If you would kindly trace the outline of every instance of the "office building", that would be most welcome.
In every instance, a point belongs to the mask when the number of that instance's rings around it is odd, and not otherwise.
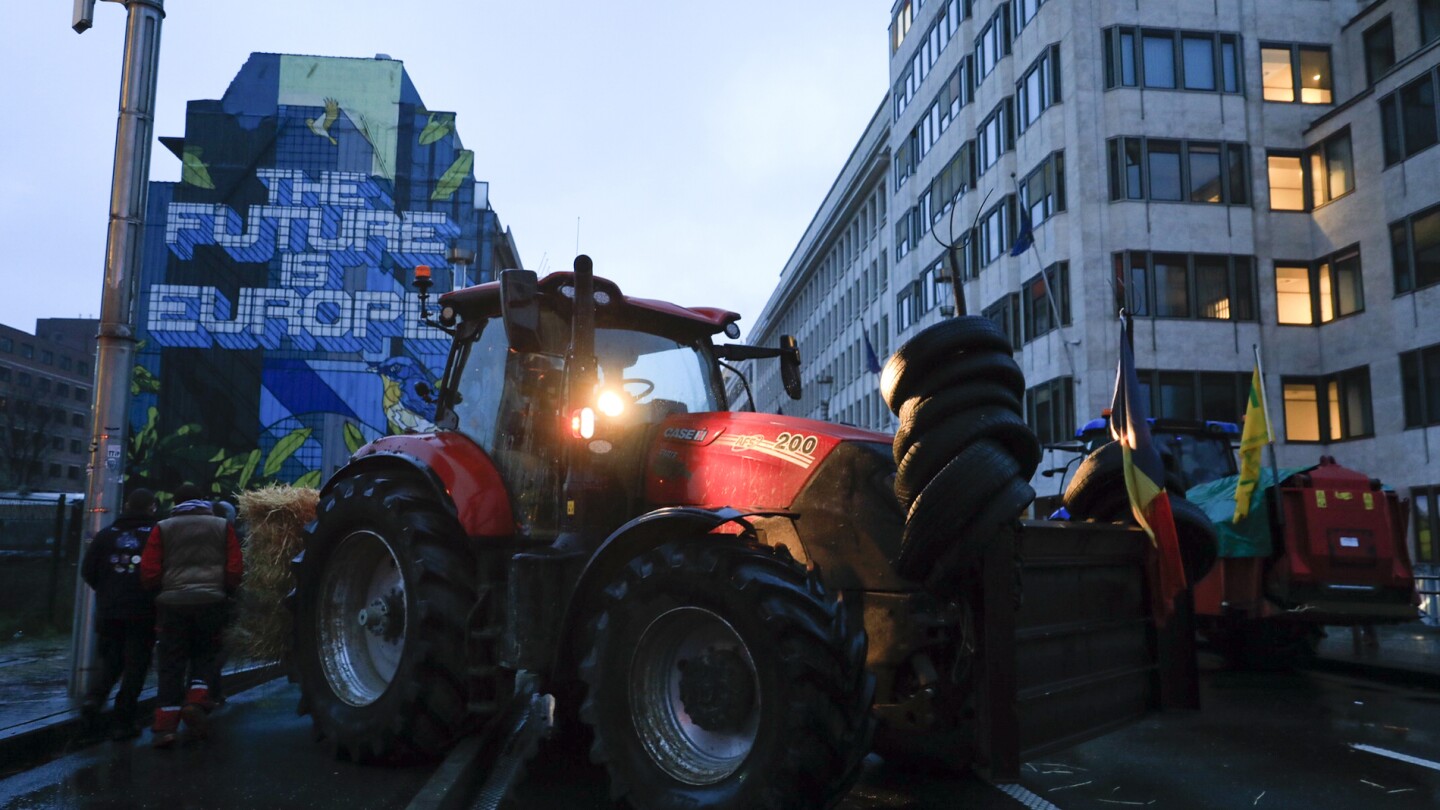
[[[98,321],[91,319],[50,318],[37,320],[34,334],[0,324],[0,492],[85,492],[85,473],[88,460],[90,417],[93,401],[93,377]]]

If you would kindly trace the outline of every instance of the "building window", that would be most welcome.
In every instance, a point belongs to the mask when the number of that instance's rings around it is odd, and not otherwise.
[[[1021,329],[1020,296],[1014,292],[1002,297],[982,311],[982,315],[995,321],[1004,333],[1009,336],[1013,347],[1018,350],[1022,345]]]
[[[1068,267],[1068,262],[1061,261],[1053,264],[1041,274],[1037,274],[1022,285],[1023,305],[1023,341],[1029,342],[1056,329],[1055,313],[1058,311],[1061,326],[1071,324]]]
[[[21,357],[28,359],[34,359],[34,346],[31,344],[27,344],[21,343]]]
[[[1440,281],[1440,206],[1436,206],[1390,224],[1396,295],[1432,285]]]
[[[72,427],[81,428],[85,427],[85,420],[83,414],[75,413],[71,415],[71,421]]]
[[[45,349],[41,351],[41,360],[42,364],[52,366],[54,365],[54,354],[51,350]]]
[[[907,286],[896,295],[897,331],[902,334],[914,324],[916,316],[915,288],[913,284]]]
[[[1149,404],[1149,411],[1156,419],[1168,419],[1237,422],[1244,411],[1249,389],[1251,374],[1247,372],[1206,372],[1142,369],[1136,372],[1141,388],[1141,400]]]
[[[1133,315],[1143,317],[1188,318],[1207,320],[1256,321],[1253,263],[1252,257],[1214,254],[1158,253],[1135,251],[1113,254],[1113,269],[1117,308],[1125,308]]]
[[[1173,30],[1116,26],[1104,31],[1106,67],[1105,88],[1144,86],[1148,88],[1238,93],[1240,76],[1238,36],[1230,33],[1184,32]]]
[[[73,389],[73,394],[75,401],[82,402],[88,401],[89,393],[84,389],[77,387]]]
[[[1263,98],[1267,101],[1330,104],[1333,100],[1330,52],[1328,47],[1289,44],[1261,43]]]
[[[1182,141],[1127,137],[1110,139],[1109,144],[1110,200],[1143,200],[1245,205],[1249,202],[1245,143]]]
[[[1420,35],[1422,46],[1440,38],[1440,0],[1418,0],[1420,23]]]
[[[1016,35],[1032,20],[1045,0],[1013,0],[1014,20],[1014,31]]]
[[[974,140],[966,142],[937,174],[930,187],[932,225],[939,227],[939,220],[946,214],[952,211],[955,202],[973,186],[975,178]],[[940,232],[946,234],[954,234],[955,226],[953,222]]]
[[[1019,210],[1027,215],[1032,227],[1036,227],[1057,213],[1065,210],[1064,161],[1063,152],[1056,151],[1040,163],[1019,185]]]
[[[1394,165],[1437,143],[1437,111],[1434,72],[1428,73],[1380,99],[1379,106],[1381,116],[1384,157],[1386,166]]]
[[[1271,152],[1267,154],[1267,168],[1270,202],[1270,209],[1276,211],[1307,211],[1306,201],[1304,165],[1302,156],[1298,154],[1280,153]]]
[[[1312,263],[1277,262],[1275,268],[1278,323],[1285,325],[1311,325],[1327,323],[1335,319],[1359,312],[1364,309],[1361,264],[1358,246],[1353,246]]]
[[[992,72],[1000,60],[1011,53],[1011,37],[1009,29],[1008,3],[1001,3],[976,39],[974,49],[976,77],[977,85]]]
[[[1433,485],[1426,487],[1412,487],[1410,491],[1413,508],[1413,517],[1412,522],[1415,528],[1415,548],[1414,561],[1418,563],[1440,564],[1440,543],[1435,542],[1440,533],[1435,523],[1437,496],[1440,496],[1440,486]]]
[[[1001,155],[1014,147],[1014,134],[1013,119],[1014,115],[1013,98],[1007,95],[992,111],[980,125],[977,131],[977,169],[979,174],[983,174],[985,170],[996,163]]]
[[[7,337],[0,337],[0,351],[7,353],[12,353],[14,349],[14,344],[12,339]]]
[[[978,255],[980,267],[988,265],[1002,256],[1012,247],[1015,235],[1014,230],[1014,215],[1015,195],[1008,195],[982,215],[977,226]]]
[[[1373,436],[1373,428],[1368,365],[1317,378],[1282,377],[1285,420],[1286,442],[1332,442]]]
[[[9,382],[11,378],[11,371],[9,367],[0,366],[0,382]]]
[[[918,314],[927,313],[946,300],[947,285],[943,259],[938,259],[922,271],[918,280]]]
[[[1053,379],[1027,390],[1025,396],[1026,418],[1041,445],[1072,440],[1075,432],[1075,420],[1073,402],[1073,378],[1066,376]]]
[[[1440,343],[1404,353],[1399,356],[1402,381],[1404,420],[1406,429],[1440,424]]]
[[[1036,122],[1042,113],[1052,105],[1059,102],[1061,82],[1060,71],[1059,44],[1051,44],[1030,66],[1017,84],[1017,133],[1023,133]]]
[[[71,480],[78,480],[80,475],[80,468],[74,465],[69,465],[67,472],[67,478]]]
[[[1309,180],[1313,193],[1314,206],[1321,206],[1354,190],[1354,177],[1350,133],[1348,128],[1326,138],[1323,142],[1308,150],[1310,174]]]
[[[72,359],[67,355],[61,355],[59,362],[60,368],[65,371],[69,371],[72,369],[73,365]]]
[[[1391,18],[1387,15],[1383,20],[1367,29],[1363,35],[1363,40],[1367,85],[1372,85],[1394,65],[1396,56]]]

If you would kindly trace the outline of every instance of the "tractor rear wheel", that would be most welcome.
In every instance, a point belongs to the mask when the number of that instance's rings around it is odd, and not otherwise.
[[[301,708],[311,714],[318,733],[336,747],[337,754],[357,760],[406,760],[439,756],[453,742],[467,721],[464,641],[467,616],[476,603],[475,563],[455,542],[461,530],[424,487],[373,475],[359,475],[336,484],[319,502],[316,521],[308,527],[304,553],[296,562],[295,656],[302,690]]]
[[[837,597],[825,589],[815,571],[806,572],[785,551],[709,538],[668,543],[629,562],[600,594],[579,674],[589,689],[580,714],[595,734],[590,758],[605,765],[611,778],[611,796],[638,808],[825,808],[844,797],[870,744],[872,685],[864,670],[866,644],[863,628],[853,627]]]

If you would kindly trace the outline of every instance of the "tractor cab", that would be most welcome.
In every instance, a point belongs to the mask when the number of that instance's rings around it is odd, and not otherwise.
[[[518,528],[534,540],[553,535],[560,522],[558,512],[567,451],[586,451],[599,474],[626,496],[609,502],[616,514],[609,522],[624,518],[640,495],[644,450],[660,423],[672,415],[725,410],[726,404],[710,336],[735,329],[736,313],[710,308],[690,309],[666,303],[626,297],[612,281],[594,278],[594,395],[573,409],[566,374],[575,298],[574,273],[553,273],[517,293],[494,282],[442,295],[439,322],[453,333],[454,341],[437,397],[437,428],[463,433],[487,452],[508,486]]]
[[[1202,484],[1239,473],[1232,445],[1240,436],[1240,428],[1231,422],[1149,418],[1152,440],[1160,452],[1166,468],[1167,486],[1178,484],[1182,493]],[[1076,437],[1083,443],[1086,454],[1111,441],[1108,416],[1092,420],[1077,430]]]

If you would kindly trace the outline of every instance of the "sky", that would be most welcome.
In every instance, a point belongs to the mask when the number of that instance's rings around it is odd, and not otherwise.
[[[641,3],[624,0],[450,0],[243,0],[168,0],[162,29],[155,136],[183,136],[186,101],[219,98],[252,51],[364,57],[384,53],[403,62],[428,109],[457,112],[456,130],[475,156],[475,178],[489,183],[491,205],[512,233],[526,268],[542,271],[568,269],[578,248],[627,293],[692,306],[721,306],[743,314],[742,327],[755,322],[789,257],[882,98],[887,82],[888,0],[814,0]],[[40,317],[99,317],[126,13],[118,2],[98,2],[91,31],[73,33],[69,1],[15,3],[0,38],[0,105],[6,120],[0,157],[0,255],[4,255],[0,323],[31,331]],[[178,181],[181,162],[152,141],[151,180]]]

